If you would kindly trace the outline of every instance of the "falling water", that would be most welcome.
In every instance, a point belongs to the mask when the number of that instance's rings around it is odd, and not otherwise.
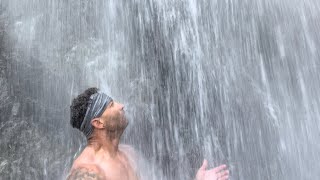
[[[123,143],[132,145],[139,153],[143,162],[140,169],[146,179],[192,180],[204,157],[208,159],[211,167],[224,163],[229,165],[232,180],[302,180],[320,179],[320,74],[320,55],[317,50],[320,46],[320,1],[314,0],[220,0],[165,0],[161,1],[151,0],[132,1],[122,0],[54,0],[0,0],[0,124],[0,179],[64,179],[72,164],[85,145],[85,137],[69,125],[69,106],[72,98],[90,86],[97,86],[117,100],[125,104],[130,123],[123,138]]]

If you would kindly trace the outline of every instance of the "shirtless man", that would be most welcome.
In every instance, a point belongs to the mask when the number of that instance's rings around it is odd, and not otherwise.
[[[84,133],[88,141],[87,145],[80,155],[74,162],[69,175],[66,179],[71,180],[138,180],[137,168],[134,151],[130,146],[124,145],[119,145],[120,138],[128,123],[127,119],[125,118],[124,107],[123,105],[114,101],[106,94],[99,92],[97,88],[90,88],[81,94],[72,101],[71,110],[71,125]],[[229,172],[224,165],[208,170],[206,170],[208,162],[204,160],[203,164],[198,171],[196,175],[196,180],[228,180]]]

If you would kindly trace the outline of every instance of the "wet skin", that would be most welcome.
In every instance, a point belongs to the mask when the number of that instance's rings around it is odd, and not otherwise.
[[[92,120],[91,123],[94,127],[93,135],[88,140],[88,144],[77,159],[74,162],[70,174],[67,179],[70,180],[138,180],[139,176],[136,170],[137,167],[135,163],[137,158],[132,147],[125,145],[119,145],[120,138],[128,123],[127,119],[125,118],[124,107],[122,104],[112,101],[101,116]],[[221,165],[212,169],[207,169],[208,163],[205,159],[203,163],[197,172],[195,179],[198,180],[227,180],[229,177],[229,172],[226,165]]]
[[[75,160],[71,169],[71,172],[67,179],[70,180],[87,179],[94,180],[92,179],[115,180],[137,180],[138,176],[135,171],[134,151],[130,146],[124,145],[119,145],[119,141],[122,134],[128,123],[127,119],[125,117],[124,107],[122,104],[112,101],[100,117],[92,120],[91,123],[94,127],[94,131],[91,137],[88,141],[88,144],[77,159]]]

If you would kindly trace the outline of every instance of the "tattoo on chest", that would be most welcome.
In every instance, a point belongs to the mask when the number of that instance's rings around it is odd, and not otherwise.
[[[68,177],[67,180],[104,180],[104,178],[102,176],[95,172],[89,171],[88,169],[82,168],[81,169],[77,169],[72,172]]]

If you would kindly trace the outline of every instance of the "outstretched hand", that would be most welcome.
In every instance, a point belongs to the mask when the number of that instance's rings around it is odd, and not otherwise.
[[[196,176],[196,180],[227,180],[229,177],[229,170],[228,170],[226,165],[221,165],[212,169],[208,169],[207,171],[208,163],[208,161],[206,160],[204,160],[202,165],[197,172]]]

